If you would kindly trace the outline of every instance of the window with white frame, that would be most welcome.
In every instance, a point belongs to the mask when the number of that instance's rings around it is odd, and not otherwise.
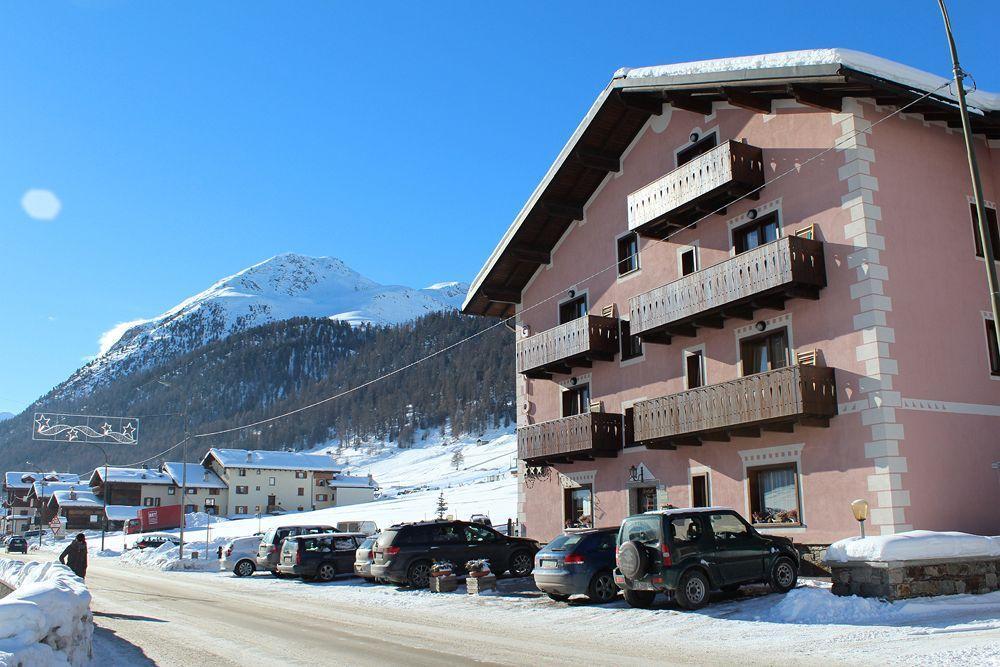
[[[248,506],[238,506],[238,505],[234,507],[234,513],[237,514],[248,514]]]
[[[268,485],[271,486],[276,486],[276,477],[272,476],[268,478]]]

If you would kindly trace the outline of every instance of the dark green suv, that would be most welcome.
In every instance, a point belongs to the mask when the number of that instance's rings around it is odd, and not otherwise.
[[[688,508],[651,512],[626,518],[620,528],[617,540],[615,582],[623,591],[626,600],[631,607],[650,607],[658,591],[673,596],[680,607],[695,609],[707,604],[711,590],[734,591],[744,584],[767,583],[777,592],[784,593],[796,586],[800,557],[788,538],[760,534],[731,508]]]

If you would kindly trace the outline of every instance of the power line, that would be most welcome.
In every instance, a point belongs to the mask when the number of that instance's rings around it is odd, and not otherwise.
[[[301,407],[270,417],[234,427],[203,433],[193,434],[190,439],[200,439],[240,431],[270,423],[311,409],[351,394],[443,354],[511,321],[516,322],[518,317],[563,295],[569,286],[529,306],[523,308],[518,312],[458,341],[398,368],[385,373],[356,386]],[[858,135],[870,133],[876,126],[897,115],[950,85],[949,81],[902,106],[882,118],[835,141],[833,145],[782,172],[762,185],[741,196],[736,198],[686,225],[677,229],[661,238],[653,238],[654,242],[665,243],[678,234],[693,227],[717,213],[787,176],[800,172],[805,166],[840,147]],[[618,266],[620,260],[572,284],[576,286],[586,283]],[[148,462],[183,445],[187,438],[161,453],[132,465]],[[641,253],[638,249],[626,259],[637,257]]]

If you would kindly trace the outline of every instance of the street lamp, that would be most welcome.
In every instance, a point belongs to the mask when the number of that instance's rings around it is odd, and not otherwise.
[[[865,538],[865,529],[864,522],[868,519],[869,513],[869,505],[867,501],[863,499],[858,499],[851,502],[851,507],[854,517],[859,523],[860,527],[861,537]]]

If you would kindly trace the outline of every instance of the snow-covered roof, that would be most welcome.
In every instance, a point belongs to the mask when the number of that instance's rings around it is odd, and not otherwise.
[[[329,472],[339,472],[339,468],[329,456],[278,451],[231,449],[221,449],[213,448],[206,454],[205,461],[213,457],[225,468],[269,469],[274,470],[295,470]]]
[[[103,508],[103,502],[97,498],[95,494],[89,491],[71,490],[60,490],[53,493],[53,501],[57,503],[61,507],[88,507]]]
[[[638,80],[738,74],[747,73],[759,76],[768,72],[825,66],[841,66],[927,92],[933,91],[951,80],[871,54],[843,48],[825,48],[706,60],[638,68],[621,68],[614,74],[614,79]],[[966,94],[969,105],[982,110],[1000,110],[1000,94],[977,90]],[[942,96],[957,100],[954,92],[945,88],[938,93]]]
[[[141,507],[137,506],[113,505],[108,505],[106,508],[106,517],[112,521],[125,521],[136,518]]]
[[[121,483],[163,485],[173,485],[173,481],[169,475],[161,471],[141,468],[109,467],[107,471],[107,481],[111,483]],[[103,466],[95,469],[92,482],[99,483],[104,480],[105,470]]]
[[[580,169],[577,148],[594,149],[594,140],[607,138],[611,131],[600,128],[614,126],[616,143],[612,157],[618,158],[645,122],[622,127],[612,119],[619,111],[605,113],[605,107],[620,109],[621,95],[641,95],[659,91],[672,94],[764,86],[771,87],[830,82],[857,85],[863,76],[876,87],[920,94],[934,92],[928,102],[939,102],[942,110],[954,110],[955,92],[947,86],[939,89],[948,79],[879,57],[847,49],[829,48],[718,59],[648,67],[619,69],[591,106],[507,230],[473,281],[462,305],[462,312],[510,316],[514,313],[511,303],[489,299],[487,285],[506,292],[520,293],[533,273],[524,268],[537,263],[515,258],[508,250],[515,242],[515,236],[539,239],[541,230],[562,228],[551,224],[549,214],[534,215],[536,210],[547,211],[541,204],[549,198],[560,199],[555,193],[574,186],[576,198],[586,202],[601,181],[594,177],[584,185],[578,184],[575,169]],[[1000,94],[977,90],[967,95],[972,113],[981,120],[988,112],[991,128],[995,128],[1000,104]],[[552,239],[531,242],[540,250],[551,250]],[[852,96],[871,96],[875,92],[858,92],[856,87]],[[666,99],[653,97],[645,101],[655,103]],[[602,118],[602,125],[592,125],[597,118]],[[498,305],[506,305],[498,313],[493,307]],[[519,235],[526,223],[530,229]]]
[[[79,475],[71,473],[60,473],[52,472],[43,474],[38,472],[26,471],[6,471],[4,479],[4,484],[7,489],[26,489],[30,488],[34,480],[39,479],[44,476],[47,479],[68,482],[79,482]]]
[[[174,482],[179,487],[184,479],[188,488],[213,488],[224,489],[228,486],[214,471],[200,464],[189,463],[185,464],[178,462],[165,462],[162,470],[169,475]],[[186,481],[183,475],[186,467]]]
[[[87,485],[78,481],[76,482],[45,482],[44,484],[40,482],[36,482],[32,485],[32,489],[31,493],[38,498],[48,498],[55,492],[63,490],[78,489],[87,490]]]
[[[374,480],[367,476],[355,476],[337,475],[326,482],[327,486],[334,488],[357,488],[376,487]]]

